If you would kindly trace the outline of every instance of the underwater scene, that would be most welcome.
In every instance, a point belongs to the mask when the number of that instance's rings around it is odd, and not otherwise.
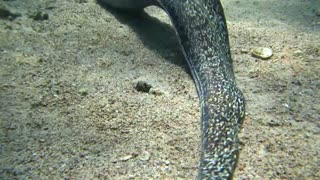
[[[19,179],[233,179],[238,180],[291,179],[320,179],[320,0],[220,0],[190,0],[0,0],[0,180]]]

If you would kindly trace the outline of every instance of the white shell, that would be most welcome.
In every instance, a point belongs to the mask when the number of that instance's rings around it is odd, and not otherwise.
[[[265,47],[256,47],[258,48],[254,48],[252,51],[252,55],[256,57],[258,57],[262,59],[266,59],[270,58],[273,54],[273,52],[271,48]]]

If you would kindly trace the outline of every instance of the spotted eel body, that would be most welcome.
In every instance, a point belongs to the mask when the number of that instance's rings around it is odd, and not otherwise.
[[[201,105],[201,125],[202,139],[201,156],[199,172],[199,179],[231,179],[237,161],[238,151],[238,140],[237,136],[244,116],[245,107],[244,98],[241,92],[236,86],[232,63],[226,22],[222,6],[219,0],[100,0],[101,2],[114,8],[125,10],[141,10],[150,5],[157,5],[166,11],[170,18],[179,38],[182,50],[191,70],[197,89]]]

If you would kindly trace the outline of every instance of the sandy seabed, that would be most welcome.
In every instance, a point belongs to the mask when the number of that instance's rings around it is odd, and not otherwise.
[[[1,0],[0,6],[1,11],[7,10],[10,14],[1,13],[0,26],[0,179],[193,179],[197,176],[200,151],[200,115],[198,98],[196,90],[169,19],[161,9],[154,7],[147,8],[145,13],[138,17],[124,15],[102,7],[95,0]],[[234,179],[320,179],[320,1],[316,0],[223,0],[228,25],[235,71],[238,85],[246,97],[246,116],[239,136],[241,144],[241,152]],[[250,51],[257,47],[271,47],[275,53],[269,60],[262,60],[251,55]],[[153,86],[152,93],[144,93],[136,91],[135,84],[139,81],[145,81]]]

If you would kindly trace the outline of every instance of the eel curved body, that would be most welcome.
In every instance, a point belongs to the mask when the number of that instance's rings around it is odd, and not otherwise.
[[[226,22],[222,6],[219,0],[100,0],[103,4],[122,10],[141,10],[150,5],[155,5],[160,7],[166,11],[170,18],[179,38],[181,47],[192,73],[200,100],[201,108],[201,132],[202,136],[201,143],[201,155],[199,171],[199,179],[231,179],[238,157],[238,140],[237,136],[244,116],[245,108],[244,98],[241,92],[236,86],[232,63]]]

